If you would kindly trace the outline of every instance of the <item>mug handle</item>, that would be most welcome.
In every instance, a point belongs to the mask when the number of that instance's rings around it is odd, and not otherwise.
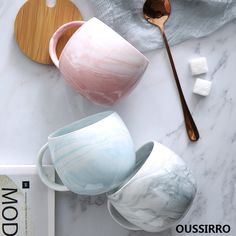
[[[50,40],[49,45],[49,53],[52,60],[56,67],[59,68],[59,60],[56,51],[57,45],[60,38],[64,33],[66,31],[70,28],[76,26],[77,26],[81,27],[84,23],[84,21],[73,21],[68,23],[67,23],[58,28],[56,32],[53,35]]]
[[[39,176],[43,183],[49,187],[50,188],[56,191],[69,191],[67,187],[63,185],[56,183],[50,180],[48,176],[45,173],[43,169],[43,165],[42,163],[44,155],[48,148],[48,143],[41,148],[41,149],[38,154],[37,161],[37,171]]]

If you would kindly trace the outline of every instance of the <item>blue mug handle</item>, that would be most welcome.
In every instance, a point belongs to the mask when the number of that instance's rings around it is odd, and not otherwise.
[[[43,164],[42,163],[45,152],[48,150],[48,143],[41,148],[38,154],[37,161],[37,171],[40,178],[45,185],[52,189],[56,191],[69,191],[69,189],[65,186],[54,182],[50,180],[48,176],[46,174],[43,168]]]

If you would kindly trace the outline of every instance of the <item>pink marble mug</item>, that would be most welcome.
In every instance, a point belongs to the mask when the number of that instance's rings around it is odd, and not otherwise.
[[[50,41],[49,52],[53,63],[57,66],[67,82],[77,91],[82,95],[94,103],[102,105],[112,105],[122,98],[129,94],[133,90],[140,80],[148,65],[149,61],[144,55],[108,26],[96,18],[93,18],[86,22],[82,21],[76,21],[68,23],[62,26],[55,32]],[[59,59],[56,54],[56,49],[58,41],[65,31],[74,26],[78,26],[80,27],[72,36],[64,48]]]

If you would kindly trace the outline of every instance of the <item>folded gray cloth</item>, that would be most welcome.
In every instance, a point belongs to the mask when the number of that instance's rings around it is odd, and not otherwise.
[[[215,31],[222,26],[236,17],[236,0],[171,0],[172,9],[172,13],[170,18],[166,25],[166,33],[170,44],[173,45],[191,38],[199,38],[207,35]],[[157,27],[151,25],[143,19],[142,9],[145,1],[143,0],[90,0],[93,4],[96,15],[96,17],[100,19],[119,33],[138,49],[142,51],[146,51],[161,47],[163,46],[162,39]]]

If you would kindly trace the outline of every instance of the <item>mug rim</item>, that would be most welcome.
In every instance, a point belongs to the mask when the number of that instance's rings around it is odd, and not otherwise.
[[[104,111],[106,112],[102,112],[91,115],[78,120],[62,127],[53,132],[48,136],[48,140],[53,140],[63,138],[67,136],[71,135],[77,132],[85,129],[92,126],[96,125],[106,119],[112,115],[116,114],[119,115],[114,111]],[[65,130],[75,125],[78,125],[88,119],[92,119],[91,118],[99,119],[95,122],[89,124],[80,128],[73,130],[64,133],[63,130]],[[101,118],[98,117],[101,116]],[[63,132],[62,133],[62,134],[59,133]]]
[[[130,184],[133,179],[139,174],[139,172],[148,161],[154,149],[155,148],[160,144],[155,141],[150,141],[143,145],[137,150],[136,154],[137,154],[137,152],[142,150],[144,148],[149,145],[152,145],[151,149],[148,155],[146,157],[145,155],[144,162],[142,158],[141,163],[142,165],[137,168],[134,173],[128,180],[124,185],[118,186],[118,188],[107,193],[108,199],[110,195],[111,197],[115,195],[115,194],[119,194],[126,186]],[[136,162],[138,161],[136,156]]]
[[[109,212],[112,219],[121,226],[126,229],[130,230],[134,230],[138,231],[142,230],[141,228],[137,226],[130,222],[120,214],[112,204],[108,198],[107,203],[107,208]],[[119,221],[116,217],[112,212],[112,209],[119,214],[122,219],[130,224],[130,227],[126,225],[125,225]]]
[[[93,17],[86,21],[82,20],[79,21],[83,24],[74,32],[74,33],[67,42],[62,51],[59,58],[59,65],[60,67],[60,62],[65,50],[67,49],[68,45],[69,42],[75,37],[77,32],[79,32],[82,27],[88,22],[92,20],[94,20],[100,23],[101,23],[112,30],[114,34],[115,33],[118,36],[122,38],[122,40],[123,40],[127,43],[128,43],[131,48],[137,52],[140,56],[144,57],[147,62],[149,63],[149,59],[140,51],[133,45],[122,36],[109,26],[105,23],[99,19],[95,17]]]

